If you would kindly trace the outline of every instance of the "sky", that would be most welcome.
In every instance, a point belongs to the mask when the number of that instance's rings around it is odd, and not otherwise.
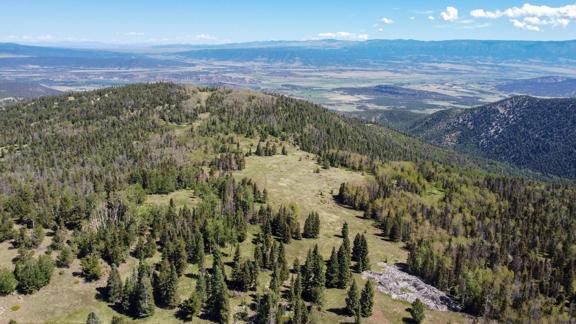
[[[408,39],[431,40],[466,39],[538,40],[559,40],[576,39],[576,1],[546,0],[537,2],[494,0],[474,1],[412,0],[357,0],[353,1],[327,0],[203,0],[164,0],[160,1],[138,0],[100,0],[96,1],[62,0],[0,0],[0,42],[10,42],[40,44],[49,43],[82,43],[95,42],[115,44],[207,44],[275,40],[305,40],[329,38],[361,41],[371,39]]]

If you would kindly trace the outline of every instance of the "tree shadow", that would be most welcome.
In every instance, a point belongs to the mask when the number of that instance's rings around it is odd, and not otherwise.
[[[331,308],[326,310],[329,312],[331,312],[339,316],[347,317],[350,315],[347,313],[345,308]]]

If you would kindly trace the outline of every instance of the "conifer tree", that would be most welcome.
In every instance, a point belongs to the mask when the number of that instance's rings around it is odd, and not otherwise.
[[[368,247],[367,241],[365,235],[361,235],[358,241],[356,257],[357,261],[356,266],[356,270],[360,273],[366,270],[369,270],[370,266],[369,264]]]
[[[101,324],[101,322],[97,316],[94,312],[90,312],[87,318],[86,323],[87,324]]]
[[[183,301],[179,306],[179,313],[185,320],[190,321],[196,316],[200,313],[202,306],[202,298],[199,294],[198,291],[194,291],[189,298]]]
[[[373,302],[374,296],[374,288],[372,282],[373,281],[368,280],[365,285],[361,293],[360,300],[360,312],[362,317],[369,317],[372,315],[374,300]]]
[[[274,323],[275,311],[274,313],[275,304],[274,297],[271,292],[263,294],[258,298],[258,302],[256,311],[256,315],[254,321],[255,324],[265,324]]]
[[[424,304],[419,300],[421,299],[416,299],[412,304],[412,306],[410,310],[410,313],[414,322],[420,324],[418,323],[422,323],[425,317],[425,309]]]
[[[106,297],[107,301],[114,304],[120,302],[122,297],[122,293],[123,287],[121,279],[117,267],[113,264],[107,281],[106,290],[105,288],[106,293]]]
[[[72,262],[73,261],[73,257],[72,252],[70,248],[66,243],[61,249],[61,250],[56,260],[56,265],[59,267],[64,268],[68,268]]]
[[[149,277],[150,276],[146,274],[142,276],[134,287],[132,303],[133,315],[136,317],[142,318],[152,316],[154,313],[154,303],[153,288]]]
[[[81,260],[82,272],[83,275],[86,280],[91,281],[98,280],[102,274],[102,271],[99,258],[97,254],[92,254],[87,256]]]
[[[349,281],[351,276],[350,267],[349,254],[347,254],[346,249],[344,244],[342,244],[339,249],[337,254],[338,266],[338,288],[343,289],[347,287]]]
[[[350,288],[348,291],[347,296],[345,301],[346,303],[345,309],[347,314],[350,316],[355,316],[359,306],[359,294],[357,286],[355,280],[353,280]]]
[[[333,247],[330,258],[327,264],[325,277],[326,279],[326,287],[331,288],[335,288],[339,286],[339,278],[340,280],[339,271],[339,264],[338,255],[334,247]]]
[[[223,267],[221,261],[216,260],[216,255],[220,253],[215,253],[215,262],[212,270],[212,274],[210,284],[208,303],[208,312],[215,321],[219,323],[227,323],[229,318],[229,300],[228,291],[223,271]]]
[[[178,275],[175,267],[167,259],[163,259],[160,265],[158,273],[155,273],[154,280],[154,292],[156,303],[161,306],[168,308],[173,308],[177,306],[179,302],[177,293],[178,281]]]

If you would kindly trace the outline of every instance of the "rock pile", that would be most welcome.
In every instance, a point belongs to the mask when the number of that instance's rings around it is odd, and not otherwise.
[[[377,263],[383,268],[383,272],[367,271],[362,273],[362,278],[374,280],[377,284],[377,289],[380,291],[390,295],[394,299],[400,299],[411,303],[418,298],[429,308],[442,311],[452,310],[453,311],[461,311],[461,307],[443,292],[432,286],[427,284],[417,277],[404,272],[397,267],[383,263]]]

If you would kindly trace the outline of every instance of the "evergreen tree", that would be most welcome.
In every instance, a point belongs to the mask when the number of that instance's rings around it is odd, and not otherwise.
[[[56,260],[56,265],[59,267],[64,268],[68,268],[72,262],[73,261],[73,257],[72,252],[69,246],[65,244],[61,249],[61,250]]]
[[[87,324],[101,324],[101,322],[97,316],[94,312],[90,312],[87,318],[86,323]]]
[[[117,303],[121,301],[123,287],[121,279],[117,267],[113,264],[107,281],[106,290],[105,288],[106,294],[106,300],[111,303]]]
[[[200,313],[202,306],[202,298],[196,290],[190,297],[182,302],[179,306],[179,313],[185,320],[190,321],[196,316]]]
[[[418,323],[422,323],[425,317],[425,308],[424,304],[419,300],[421,299],[416,299],[412,304],[412,306],[410,310],[410,313],[414,322],[420,324]]]
[[[350,288],[348,291],[347,296],[345,301],[346,303],[345,309],[347,314],[350,316],[355,316],[359,306],[359,294],[357,286],[355,280],[353,280]]]
[[[342,244],[339,249],[337,254],[338,264],[338,288],[342,289],[346,288],[349,282],[351,276],[350,267],[350,259],[349,255],[346,251],[345,244]]]
[[[13,273],[7,269],[3,268],[1,269],[0,270],[0,295],[6,295],[10,294],[15,291],[16,288],[18,283]]]
[[[322,305],[325,285],[325,277],[324,262],[318,251],[318,247],[316,244],[313,249],[309,250],[306,262],[302,271],[303,278],[302,282],[303,286],[303,295],[310,301],[318,305]]]
[[[374,302],[373,300],[374,298],[374,288],[372,282],[373,281],[368,280],[365,285],[361,293],[360,300],[360,312],[362,317],[370,317],[372,314]]]
[[[370,266],[369,264],[368,247],[367,241],[364,235],[360,235],[362,236],[359,236],[358,244],[354,246],[357,250],[355,254],[357,263],[356,264],[356,271],[360,273],[364,271],[369,270]]]
[[[178,281],[178,275],[174,266],[167,259],[163,259],[161,263],[160,262],[159,272],[155,274],[154,281],[154,292],[156,303],[161,306],[168,308],[173,308],[177,306],[179,302],[177,293]]]
[[[220,253],[215,253],[215,262],[212,271],[211,281],[209,290],[210,294],[208,301],[208,312],[213,319],[219,323],[227,323],[229,318],[229,298],[225,280],[221,263],[216,260],[216,255]]]
[[[335,288],[339,286],[339,282],[340,278],[339,273],[339,269],[340,265],[339,264],[338,255],[334,247],[333,247],[330,258],[327,264],[325,277],[326,279],[326,287],[331,288]]]
[[[33,228],[32,233],[30,238],[32,247],[37,248],[40,246],[44,239],[45,235],[45,233],[43,227],[39,224],[37,222]]]
[[[274,323],[275,314],[274,310],[275,306],[274,296],[270,293],[266,293],[259,297],[256,311],[256,315],[254,321],[255,324],[265,324]]]
[[[91,281],[97,280],[101,277],[102,273],[102,269],[100,263],[100,258],[94,253],[85,257],[81,260],[82,274],[86,280]]]
[[[319,214],[316,212],[311,212],[306,219],[304,224],[304,228],[302,236],[306,238],[318,238],[320,229],[320,225]]]
[[[139,280],[134,287],[131,307],[133,310],[133,316],[141,318],[152,316],[154,313],[154,303],[153,288],[151,283],[149,275],[144,275],[140,276]]]
[[[352,261],[358,262],[360,256],[361,250],[361,235],[359,232],[355,237],[353,242],[352,257]]]

